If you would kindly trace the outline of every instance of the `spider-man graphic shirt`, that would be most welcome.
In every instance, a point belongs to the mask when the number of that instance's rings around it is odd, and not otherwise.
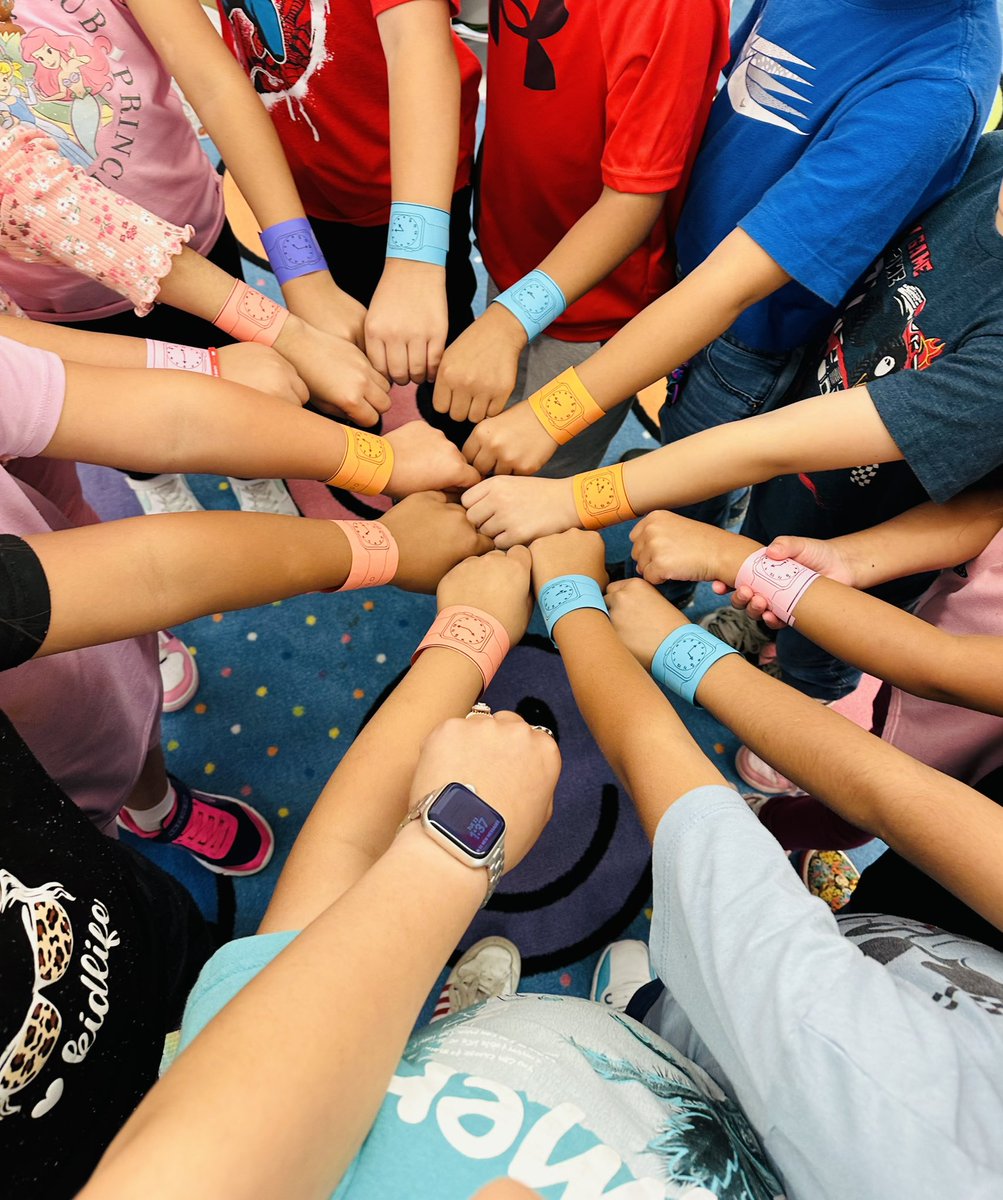
[[[274,122],[306,211],[315,218],[364,226],[387,224],[391,195],[389,99],[387,67],[376,18],[410,0],[217,0],[224,38],[262,98]],[[453,34],[461,81],[461,114],[456,190],[467,185],[471,179],[480,71],[476,56]],[[458,4],[450,0],[451,13],[458,13]]]
[[[632,194],[668,193],[664,212],[645,242],[619,267],[570,308],[548,331],[552,336],[577,343],[607,339],[670,286],[674,269],[671,240],[683,192],[709,112],[717,77],[727,57],[728,5],[722,0],[623,0],[615,5],[596,0],[491,0],[488,57],[488,95],[477,231],[485,265],[498,286],[504,290],[537,266],[599,198],[604,187]]]

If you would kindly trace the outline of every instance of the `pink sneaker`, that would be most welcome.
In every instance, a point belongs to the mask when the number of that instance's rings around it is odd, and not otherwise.
[[[173,844],[186,849],[207,869],[215,873],[236,876],[254,875],[268,865],[274,850],[274,836],[268,823],[254,808],[240,800],[193,790],[172,775],[168,775],[178,797],[174,810],[159,832],[141,830],[124,807],[118,815],[118,825],[140,838]]]
[[[170,631],[162,630],[158,634],[159,663],[163,689],[162,711],[169,713],[180,710],[191,701],[199,686],[199,675],[195,659],[185,644]]]
[[[781,774],[746,746],[741,746],[738,751],[735,760],[736,771],[745,782],[757,792],[767,796],[803,794],[801,789],[789,779]]]

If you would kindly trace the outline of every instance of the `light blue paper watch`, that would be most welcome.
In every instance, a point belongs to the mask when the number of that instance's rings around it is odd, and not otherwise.
[[[553,630],[559,620],[568,613],[583,608],[594,609],[609,615],[601,589],[593,578],[581,575],[564,575],[556,578],[547,583],[540,592],[538,603],[549,634],[553,641]]]
[[[661,642],[653,657],[650,671],[654,679],[669,691],[698,707],[696,691],[705,674],[715,663],[737,651],[698,625],[688,624],[674,630]]]
[[[507,290],[496,297],[495,302],[502,305],[515,315],[526,331],[529,341],[533,340],[564,312],[567,306],[566,298],[557,283],[541,270],[537,269],[532,271]]]
[[[445,267],[449,246],[450,214],[443,210],[425,205],[395,202],[391,206],[386,257],[424,262]]]

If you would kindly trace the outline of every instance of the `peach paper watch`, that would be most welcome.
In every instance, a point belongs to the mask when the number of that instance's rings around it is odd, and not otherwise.
[[[424,650],[433,647],[447,647],[463,653],[480,669],[485,691],[509,651],[511,641],[502,624],[489,614],[476,608],[463,606],[450,606],[441,611],[412,656],[412,666]]]
[[[256,342],[268,346],[274,345],[289,315],[288,311],[242,281],[237,281],[213,322],[221,330],[242,342]]]
[[[357,520],[339,520],[332,522],[342,530],[349,542],[352,552],[352,563],[347,579],[341,587],[333,590],[342,591],[381,586],[392,581],[399,565],[399,548],[390,530],[382,522]]]

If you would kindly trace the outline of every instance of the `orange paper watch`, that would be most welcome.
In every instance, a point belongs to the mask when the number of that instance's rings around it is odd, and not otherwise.
[[[433,647],[447,647],[462,653],[479,668],[486,689],[509,651],[510,641],[507,632],[499,621],[486,612],[472,607],[450,606],[441,611],[412,656],[412,666],[424,650]]]
[[[391,444],[384,438],[365,431],[345,427],[346,441],[346,452],[338,471],[325,481],[330,485],[363,494],[374,495],[384,492],[390,481],[394,464],[394,454]]]
[[[237,281],[213,322],[219,329],[242,342],[257,342],[271,347],[278,337],[289,315],[287,310],[242,281]]]
[[[626,521],[636,519],[637,515],[632,509],[627,497],[623,476],[624,464],[618,463],[611,466],[576,475],[572,481],[576,509],[582,528],[595,530]]]
[[[560,445],[565,444],[606,415],[604,410],[598,405],[580,379],[574,367],[569,367],[552,381],[529,397],[529,404],[546,431]]]

